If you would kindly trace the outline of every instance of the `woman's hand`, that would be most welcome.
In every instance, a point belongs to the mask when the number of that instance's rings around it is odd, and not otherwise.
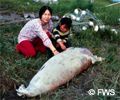
[[[53,51],[52,51],[54,55],[56,55],[60,53],[56,50],[55,50]]]
[[[54,55],[58,54],[59,53],[53,45],[54,44],[50,44],[49,47]]]

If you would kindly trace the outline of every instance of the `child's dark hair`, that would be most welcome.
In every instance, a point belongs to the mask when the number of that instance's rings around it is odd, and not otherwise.
[[[49,10],[51,15],[52,15],[52,9],[48,6],[42,6],[39,11],[39,18],[41,19],[42,16],[46,10]]]
[[[62,19],[61,17],[60,24],[61,25],[65,24],[68,29],[70,29],[71,25],[72,25],[72,21],[71,18],[65,17],[63,17]]]

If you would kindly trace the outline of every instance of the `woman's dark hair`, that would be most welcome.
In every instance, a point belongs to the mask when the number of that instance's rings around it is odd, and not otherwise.
[[[51,15],[52,15],[52,9],[48,6],[42,6],[39,11],[39,18],[41,19],[42,16],[46,10],[49,10]]]
[[[62,19],[61,17],[60,24],[61,25],[65,24],[68,29],[70,29],[71,25],[72,25],[72,21],[71,18],[65,17],[63,17]]]

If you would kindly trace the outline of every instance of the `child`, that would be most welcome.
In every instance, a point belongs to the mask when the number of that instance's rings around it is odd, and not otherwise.
[[[51,40],[54,46],[56,47],[57,51],[61,52],[67,49],[70,45],[69,40],[68,42],[68,37],[70,33],[70,29],[72,24],[72,20],[71,19],[67,17],[63,17],[63,19],[62,17],[58,24],[52,31],[52,36]],[[49,49],[48,50],[48,58],[52,57],[53,55]]]
[[[70,29],[72,24],[72,20],[71,19],[67,17],[63,17],[63,19],[62,17],[58,24],[56,28],[53,29],[52,33],[53,37],[52,42],[55,41],[56,43],[56,45],[55,46],[58,51],[61,52],[65,50],[66,50],[66,47],[67,49],[70,45],[70,43],[68,41],[68,37],[70,33]]]
[[[50,39],[49,39],[51,32],[53,28],[53,24],[51,20],[52,13],[52,9],[48,6],[45,6],[41,7],[41,8],[39,12],[39,18],[38,18],[31,20],[25,24],[25,25],[20,32],[18,36],[18,45],[17,43],[16,48],[17,52],[22,53],[26,58],[33,57],[35,56],[38,51],[44,53],[46,52],[46,47],[47,47],[51,50],[54,55],[58,54],[59,53],[53,45]]]

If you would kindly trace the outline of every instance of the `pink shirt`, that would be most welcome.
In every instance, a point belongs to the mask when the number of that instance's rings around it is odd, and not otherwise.
[[[48,47],[51,43],[51,41],[47,35],[45,31],[46,30],[50,31],[51,33],[53,26],[53,24],[51,20],[50,19],[49,23],[43,26],[41,23],[40,19],[38,18],[36,19],[30,20],[30,21],[25,24],[25,25],[21,30],[18,36],[18,43],[19,43],[25,40],[30,40],[31,41],[36,37],[40,37],[42,40],[44,44],[44,45]]]

